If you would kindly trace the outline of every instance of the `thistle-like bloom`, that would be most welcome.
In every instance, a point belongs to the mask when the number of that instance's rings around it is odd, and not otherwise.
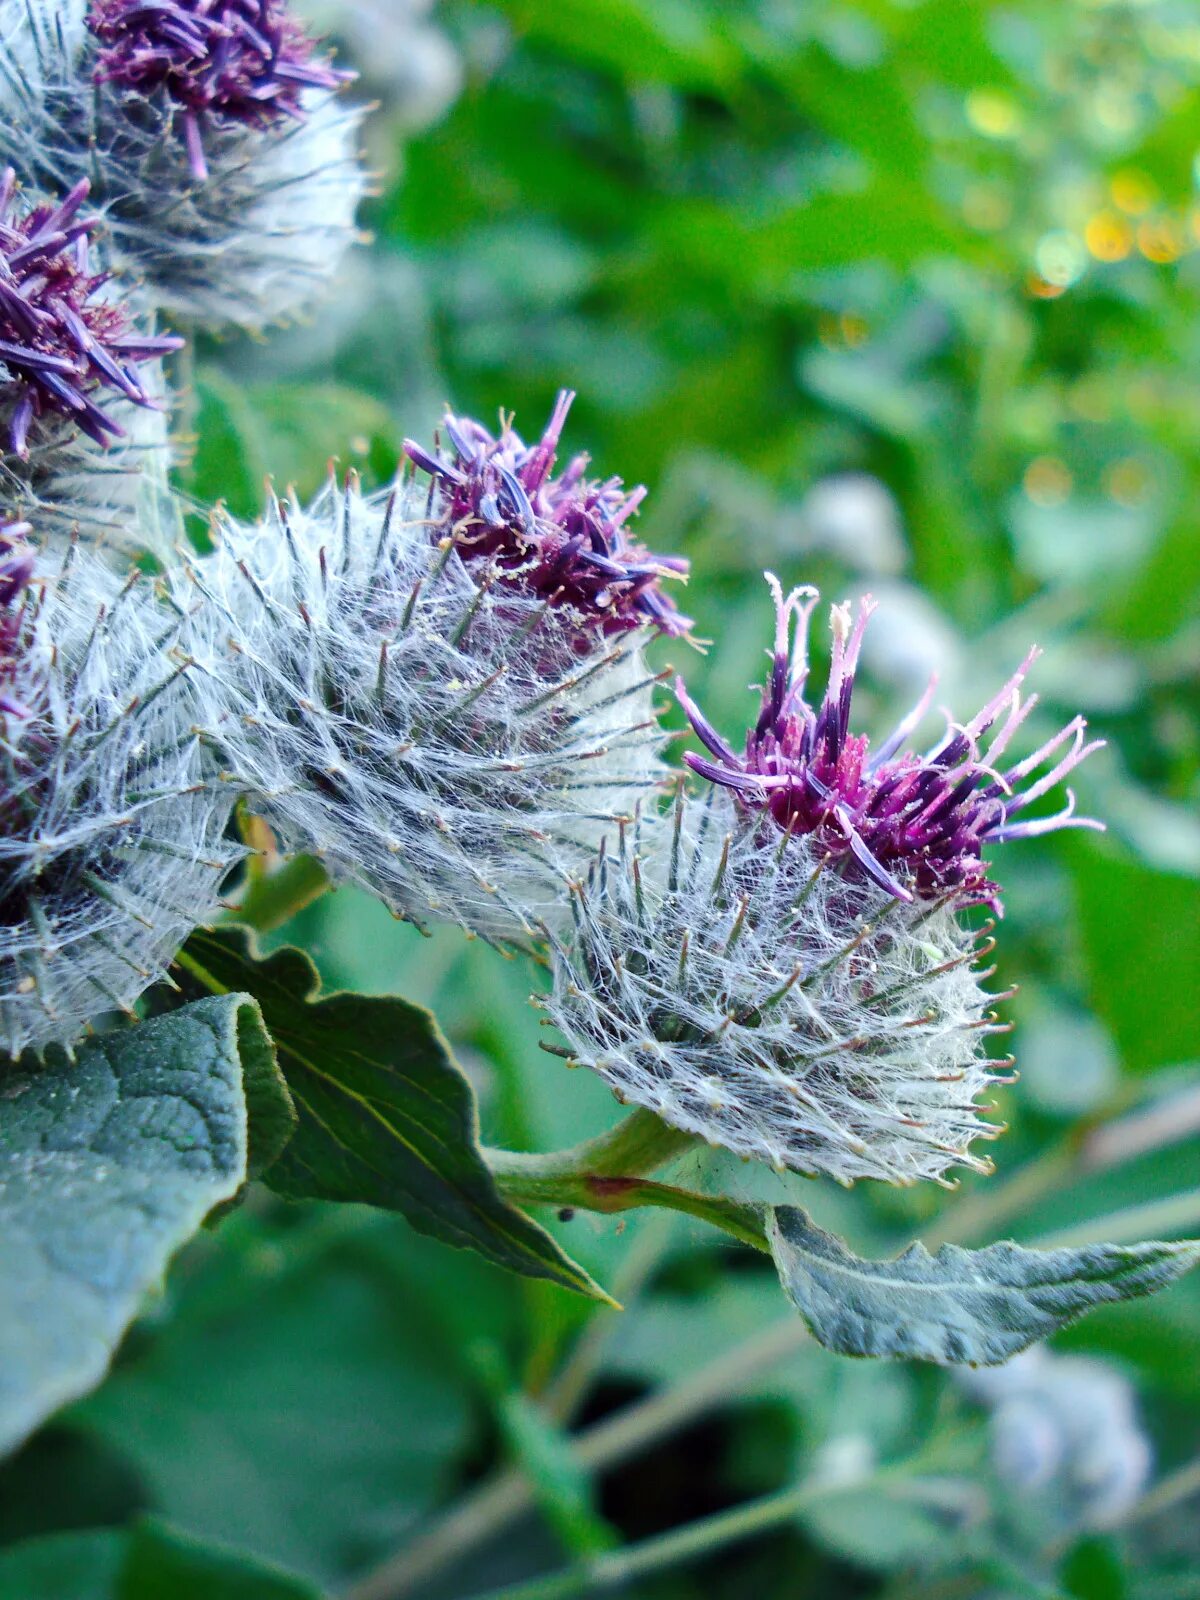
[[[124,430],[107,405],[110,394],[144,407],[153,403],[137,365],[179,348],[183,341],[169,336],[147,337],[137,333],[125,308],[103,293],[109,277],[90,270],[88,239],[100,224],[97,217],[79,215],[91,187],[83,178],[60,203],[29,206],[19,193],[14,172],[10,167],[0,177],[0,404],[5,450],[25,461],[29,458],[31,430],[47,427],[77,429],[104,448]]]
[[[179,107],[192,174],[201,183],[210,176],[203,148],[205,126],[237,123],[260,129],[304,114],[303,89],[333,90],[354,76],[313,58],[315,46],[281,0],[92,0],[87,24],[102,46],[96,61],[95,77],[147,98],[159,92]]]
[[[410,440],[404,442],[407,457],[434,477],[439,489],[442,518],[464,563],[489,569],[495,582],[573,609],[584,625],[611,634],[650,625],[671,637],[685,633],[691,625],[660,587],[662,578],[686,576],[689,564],[681,558],[654,556],[628,538],[627,525],[647,495],[644,486],[626,490],[618,477],[592,481],[585,477],[590,457],[577,453],[557,477],[553,472],[562,429],[576,394],[566,389],[559,394],[549,422],[537,444],[528,448],[506,420],[497,438],[476,421],[447,414],[444,425],[452,454],[432,453]]]
[[[185,618],[161,605],[145,578],[121,579],[84,547],[33,557],[21,541],[22,529],[9,525],[0,536],[0,900],[0,1052],[11,1057],[57,1045],[70,1051],[97,1017],[129,1008],[150,984],[161,977],[187,932],[217,911],[220,885],[239,852],[224,839],[232,798],[226,787],[206,784],[195,724],[208,716],[201,697],[207,681],[193,676],[177,642]]]
[[[750,813],[721,787],[709,786],[702,800],[679,799],[674,817],[649,816],[622,832],[616,853],[603,853],[572,893],[574,932],[553,945],[554,987],[544,1006],[566,1044],[556,1052],[597,1072],[617,1094],[700,1139],[781,1170],[828,1175],[845,1184],[867,1176],[903,1185],[927,1178],[945,1183],[955,1166],[991,1169],[969,1146],[1002,1130],[984,1120],[979,1096],[1012,1065],[985,1058],[985,1036],[1001,1030],[974,960],[992,948],[986,932],[967,932],[944,901],[930,906],[898,899],[866,876],[845,877],[818,840],[782,832],[766,813]]]
[[[816,707],[807,701],[809,620],[820,596],[811,588],[797,588],[785,597],[776,578],[768,574],[776,609],[775,640],[759,716],[740,755],[715,731],[679,684],[678,696],[709,756],[686,755],[687,764],[707,779],[733,791],[747,812],[766,811],[786,833],[808,837],[837,861],[856,868],[886,892],[902,900],[953,895],[958,905],[987,904],[1000,914],[999,887],[987,877],[983,851],[992,845],[1068,827],[1103,828],[1101,822],[1075,815],[1075,796],[1068,790],[1066,807],[1055,816],[1019,821],[1020,813],[1047,793],[1104,741],[1085,742],[1084,718],[1076,717],[1035,752],[1003,770],[997,763],[1037,700],[1020,696],[1020,687],[1038,652],[1033,650],[1007,684],[965,725],[952,724],[943,739],[924,755],[900,752],[930,707],[935,685],[872,754],[867,736],[850,733],[851,704],[860,647],[874,603],[866,597],[855,620],[848,605],[832,611],[833,653],[825,695]]]
[[[193,569],[211,627],[205,660],[231,695],[231,713],[209,731],[223,766],[292,850],[315,852],[338,874],[355,878],[404,918],[452,920],[490,939],[527,942],[558,900],[564,871],[580,870],[605,829],[661,777],[653,674],[642,657],[652,610],[609,632],[620,608],[610,595],[543,593],[536,564],[528,581],[503,559],[474,550],[454,506],[445,503],[441,471],[428,492],[407,476],[389,491],[369,497],[331,483],[310,507],[274,501],[262,523],[252,528],[218,517],[215,555]]]
[[[208,324],[257,328],[281,320],[312,301],[355,238],[354,215],[365,185],[356,145],[361,110],[341,104],[339,91],[347,76],[321,60],[282,0],[91,0],[84,27],[57,25],[58,0],[0,0],[0,153],[49,189],[63,192],[86,175],[105,217],[115,268],[141,279],[152,306]],[[22,31],[13,27],[13,7],[31,20]]]

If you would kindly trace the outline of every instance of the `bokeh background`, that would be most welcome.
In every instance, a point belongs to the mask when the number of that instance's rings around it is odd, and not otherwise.
[[[379,181],[365,243],[313,319],[267,338],[202,347],[190,403],[183,482],[200,499],[255,513],[264,475],[314,491],[330,458],[383,482],[407,433],[428,439],[445,402],[491,423],[502,406],[535,435],[561,385],[579,390],[565,444],[651,491],[640,524],[647,542],[693,560],[687,606],[712,649],[668,651],[720,727],[745,727],[771,616],[761,569],[819,585],[829,601],[874,593],[858,726],[882,730],[938,671],[943,701],[969,716],[1037,641],[1035,738],[1082,710],[1109,746],[1077,775],[1081,803],[1111,828],[1011,847],[1001,866],[1008,906],[998,956],[1023,1081],[1004,1093],[996,1175],[955,1194],[800,1183],[789,1192],[865,1252],[887,1253],[912,1237],[1121,1238],[1200,1233],[1200,820],[1200,550],[1196,508],[1200,483],[1200,7],[1191,0],[1007,0],[444,0],[311,0],[378,106],[365,135]],[[186,1252],[99,1392],[52,1423],[0,1475],[0,1542],[59,1533],[57,1564],[36,1570],[0,1550],[0,1600],[87,1600],[101,1594],[129,1519],[143,1513],[276,1561],[353,1600],[469,1596],[641,1540],[793,1483],[808,1486],[793,1516],[629,1584],[645,1600],[1033,1597],[1043,1600],[1192,1600],[1200,1594],[1200,1277],[1152,1300],[1093,1315],[1035,1359],[968,1381],[925,1367],[842,1362],[804,1341],[766,1262],[677,1217],[549,1219],[571,1251],[626,1304],[620,1316],[419,1238],[397,1219],[350,1208],[288,1207],[258,1196]],[[445,933],[428,941],[345,889],[316,902],[278,936],[309,948],[330,987],[402,994],[433,1006],[478,1089],[488,1140],[549,1149],[601,1130],[617,1113],[606,1090],[539,1051],[529,969]],[[687,1178],[761,1193],[757,1175],[696,1165]]]

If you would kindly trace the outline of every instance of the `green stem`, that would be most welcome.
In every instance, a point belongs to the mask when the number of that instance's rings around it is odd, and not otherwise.
[[[769,1249],[759,1208],[648,1180],[640,1175],[658,1168],[697,1142],[696,1137],[669,1126],[653,1113],[639,1107],[609,1132],[571,1148],[547,1154],[529,1154],[487,1148],[483,1153],[502,1192],[520,1203],[573,1207],[608,1214],[644,1207],[656,1207],[691,1215],[762,1251]]]
[[[606,1133],[567,1149],[545,1154],[485,1149],[484,1156],[503,1189],[533,1199],[543,1190],[547,1203],[571,1203],[560,1200],[554,1185],[586,1175],[597,1178],[636,1177],[655,1170],[696,1143],[696,1136],[674,1129],[651,1111],[639,1107]]]
[[[1078,1224],[1037,1240],[1036,1248],[1078,1247],[1096,1243],[1125,1244],[1148,1238],[1153,1239],[1200,1229],[1200,1187],[1171,1195]]]
[[[538,1580],[488,1591],[477,1600],[572,1600],[578,1596],[607,1590],[722,1549],[790,1522],[822,1493],[828,1493],[828,1485],[808,1480],[787,1490],[714,1515],[620,1551],[605,1554],[572,1569]]]

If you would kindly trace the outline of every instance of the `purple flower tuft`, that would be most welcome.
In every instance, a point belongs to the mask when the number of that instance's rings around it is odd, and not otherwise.
[[[23,210],[11,167],[0,178],[0,390],[11,402],[7,445],[19,458],[27,459],[30,427],[37,417],[63,416],[103,447],[124,430],[93,398],[96,389],[109,389],[142,406],[153,404],[134,369],[136,363],[181,347],[182,340],[174,337],[136,338],[124,309],[99,297],[108,275],[89,272],[88,239],[100,219],[77,216],[90,188],[84,179],[60,203]]]
[[[595,620],[606,635],[648,625],[669,636],[684,635],[692,624],[659,589],[662,578],[687,576],[687,560],[654,555],[628,539],[625,526],[646,495],[642,486],[627,491],[618,477],[590,481],[585,475],[590,458],[576,454],[557,477],[552,475],[562,428],[575,395],[566,389],[560,393],[546,429],[537,444],[528,448],[506,420],[498,439],[473,420],[447,414],[444,425],[451,445],[449,458],[405,440],[404,451],[412,462],[433,476],[441,492],[441,515],[464,561],[488,562],[502,579]]]
[[[303,117],[302,93],[307,89],[335,89],[355,76],[313,58],[315,45],[282,0],[92,0],[87,24],[100,43],[96,77],[147,97],[161,90],[180,108],[191,170],[198,182],[208,179],[203,143],[204,125],[212,120],[264,129],[287,117]]]
[[[31,530],[29,524],[0,514],[0,737],[7,718],[25,720],[33,713],[16,686],[21,664],[27,590],[34,573],[34,552],[26,540]]]
[[[996,761],[1035,704],[1036,695],[1021,700],[1019,689],[1038,652],[1034,649],[1002,690],[966,725],[951,724],[946,736],[925,755],[898,752],[929,709],[935,684],[872,755],[867,737],[848,732],[858,652],[875,602],[864,597],[856,620],[849,606],[832,608],[833,651],[825,697],[815,709],[806,700],[808,626],[819,597],[814,588],[796,588],[785,598],[777,579],[768,573],[776,610],[776,635],[759,717],[747,737],[744,756],[738,756],[710,725],[679,684],[676,691],[693,729],[715,760],[689,753],[684,759],[699,774],[734,791],[745,807],[764,809],[785,831],[813,835],[831,855],[857,867],[885,890],[903,900],[952,896],[960,905],[987,904],[1000,914],[1000,888],[986,876],[985,846],[1071,826],[1103,829],[1103,823],[1074,815],[1075,796],[1068,789],[1066,807],[1054,816],[1017,822],[1017,814],[1051,789],[1104,741],[1084,742],[1086,722],[1078,716],[1033,754],[1002,772]],[[1055,757],[1054,763],[1026,788],[1021,784]],[[999,720],[986,751],[980,744]]]

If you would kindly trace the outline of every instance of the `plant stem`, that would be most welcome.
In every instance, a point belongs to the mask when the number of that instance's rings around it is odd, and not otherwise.
[[[1158,1105],[1109,1122],[1029,1163],[988,1195],[981,1193],[958,1207],[937,1232],[937,1242],[967,1243],[1077,1178],[1111,1170],[1150,1151],[1167,1147],[1196,1132],[1199,1091],[1189,1090]],[[728,1350],[683,1382],[626,1408],[614,1417],[576,1435],[573,1444],[578,1463],[595,1472],[608,1469],[748,1390],[757,1375],[792,1356],[808,1338],[801,1319],[788,1315]],[[390,1557],[346,1592],[345,1600],[404,1600],[416,1587],[474,1547],[483,1544],[534,1508],[535,1500],[521,1472],[507,1468],[468,1493],[424,1534]],[[1133,1212],[1105,1219],[1105,1227],[1129,1227]],[[1165,1231],[1172,1226],[1159,1209],[1156,1226]],[[1146,1221],[1150,1207],[1137,1209]],[[1067,1242],[1060,1238],[1039,1244]]]
[[[1138,1205],[1072,1226],[1036,1240],[1036,1248],[1076,1247],[1096,1243],[1122,1244],[1200,1229],[1200,1187]]]
[[[624,1549],[596,1557],[576,1567],[545,1578],[486,1592],[476,1600],[564,1600],[608,1589],[696,1558],[788,1523],[819,1495],[829,1492],[828,1486],[809,1479],[789,1489],[691,1523],[684,1527]]]
[[[651,1172],[696,1143],[696,1137],[672,1127],[651,1111],[638,1107],[608,1132],[568,1149],[544,1154],[485,1149],[484,1156],[503,1189],[532,1201],[542,1198],[548,1203],[572,1203],[562,1198],[557,1186],[584,1176],[598,1178],[636,1177]]]
[[[579,1466],[596,1473],[615,1465],[748,1390],[759,1374],[794,1352],[807,1335],[801,1321],[791,1316],[782,1318],[720,1356],[682,1382],[637,1403],[577,1434],[571,1443]],[[399,1600],[464,1552],[483,1543],[533,1509],[536,1499],[523,1473],[509,1468],[468,1494],[427,1532],[348,1589],[344,1600]]]

